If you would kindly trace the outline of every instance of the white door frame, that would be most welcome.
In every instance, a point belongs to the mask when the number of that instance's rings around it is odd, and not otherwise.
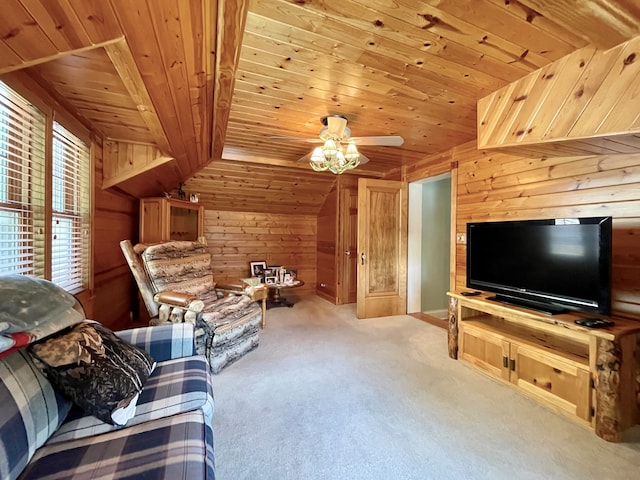
[[[423,224],[422,205],[423,202],[422,197],[423,186],[426,184],[452,177],[451,172],[445,172],[445,173],[414,182],[408,183],[408,241],[407,284],[407,313],[421,313],[421,307],[422,263],[422,228]],[[451,228],[455,228],[454,224]]]

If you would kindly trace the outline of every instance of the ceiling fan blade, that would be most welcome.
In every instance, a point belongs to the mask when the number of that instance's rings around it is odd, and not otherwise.
[[[269,138],[270,140],[290,142],[295,142],[318,143],[323,143],[321,142],[323,141],[318,138],[302,138],[298,137],[278,136],[270,136]]]
[[[360,152],[359,159],[359,165],[363,165],[369,162],[369,158],[364,155]]]
[[[298,162],[309,162],[313,152],[310,152],[305,155],[301,157],[296,161]]]
[[[390,146],[401,146],[404,142],[403,137],[399,136],[365,136],[363,137],[350,137],[347,141],[353,141],[357,145],[367,145]]]

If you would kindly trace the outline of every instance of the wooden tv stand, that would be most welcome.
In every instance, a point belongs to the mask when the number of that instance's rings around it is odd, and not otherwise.
[[[592,329],[576,325],[575,320],[590,315],[573,313],[550,315],[490,300],[486,294],[472,297],[464,296],[457,292],[449,292],[448,350],[450,358],[463,360],[476,368],[517,388],[525,394],[595,430],[596,434],[607,441],[620,442],[624,431],[639,422],[639,413],[636,398],[638,384],[636,380],[636,352],[639,342],[640,322],[621,318],[611,318],[616,324],[609,328]]]

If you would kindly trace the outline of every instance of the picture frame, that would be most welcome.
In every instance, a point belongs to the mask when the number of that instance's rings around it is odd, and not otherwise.
[[[265,282],[263,283],[268,284],[272,284],[272,285],[277,283],[277,277],[273,276],[267,276],[264,278]]]
[[[250,268],[251,276],[254,277],[259,277],[263,276],[263,272],[267,269],[267,266],[266,261],[253,261],[251,262],[250,263]]]

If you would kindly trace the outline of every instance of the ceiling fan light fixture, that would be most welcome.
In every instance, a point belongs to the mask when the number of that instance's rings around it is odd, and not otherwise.
[[[311,155],[309,163],[314,171],[324,171],[328,170],[335,174],[341,174],[350,169],[354,168],[360,164],[359,159],[360,155],[355,144],[349,141],[346,149],[346,153],[343,153],[343,148],[340,139],[327,138],[322,147],[316,147]]]
[[[338,146],[337,142],[332,139],[327,139],[324,144],[322,148],[323,153],[325,157],[326,158],[330,158],[336,155],[337,154]]]
[[[356,146],[353,142],[349,142],[346,150],[345,157],[349,162],[356,162],[359,156],[359,153]]]
[[[310,165],[314,171],[326,171],[329,167],[322,150],[322,147],[316,147],[313,151],[309,161]]]

